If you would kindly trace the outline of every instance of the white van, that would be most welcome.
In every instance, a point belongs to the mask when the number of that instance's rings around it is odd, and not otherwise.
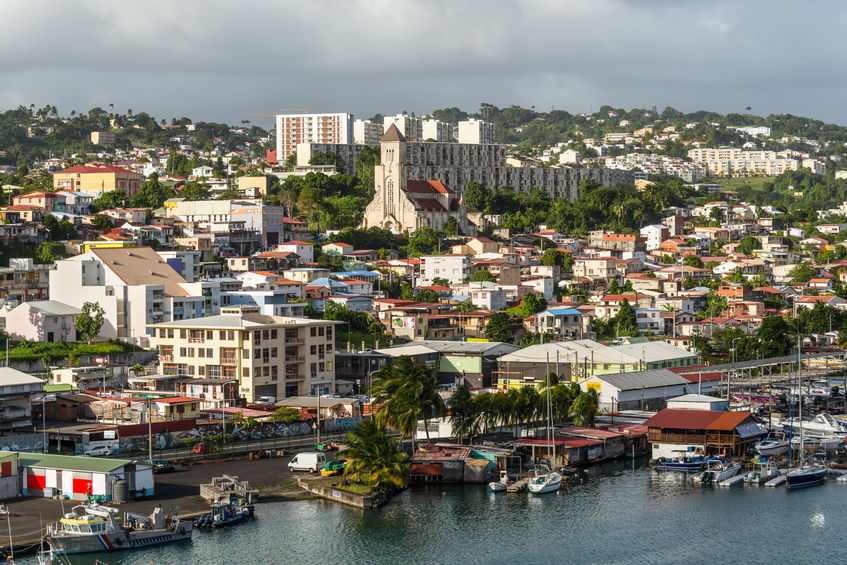
[[[326,459],[325,454],[316,452],[304,452],[298,454],[288,463],[288,471],[304,471],[308,470],[311,473],[315,473],[323,469],[326,463]]]

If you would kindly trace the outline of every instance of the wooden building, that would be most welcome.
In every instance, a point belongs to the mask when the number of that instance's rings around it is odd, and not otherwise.
[[[661,457],[669,458],[678,456],[681,451],[702,451],[708,455],[739,456],[751,449],[762,433],[751,413],[682,409],[663,409],[644,423],[648,429],[648,441],[651,446],[651,454],[654,459]]]

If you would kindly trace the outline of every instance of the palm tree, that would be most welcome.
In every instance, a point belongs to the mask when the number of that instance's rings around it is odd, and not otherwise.
[[[427,443],[430,443],[430,439],[428,427],[428,421],[430,417],[440,417],[447,413],[447,409],[444,400],[440,395],[438,391],[438,386],[437,371],[418,364],[415,374],[415,381],[412,386],[414,387],[416,403],[421,413],[425,428]]]
[[[409,469],[406,454],[397,450],[395,443],[388,437],[383,426],[379,425],[375,420],[361,420],[357,426],[346,435],[345,442],[347,447],[338,454],[348,460],[343,474],[358,482],[362,482],[364,478],[372,487],[379,488],[385,485],[405,486],[407,482]]]
[[[569,414],[574,418],[574,423],[579,426],[593,427],[595,418],[599,408],[599,393],[593,389],[589,389],[579,394],[579,395],[573,403],[570,408]]]
[[[130,368],[130,372],[134,374],[135,376],[139,376],[145,372],[145,369],[143,365],[139,364],[136,364]]]
[[[463,442],[464,437],[467,437],[469,442],[478,434],[478,417],[477,410],[478,406],[466,385],[461,385],[451,397],[449,401],[450,420],[451,424],[453,437],[457,439],[459,443]]]

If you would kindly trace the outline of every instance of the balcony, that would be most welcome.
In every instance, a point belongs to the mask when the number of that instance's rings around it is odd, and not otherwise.
[[[302,338],[298,338],[286,337],[284,343],[289,344],[304,344],[306,339]]]
[[[303,380],[305,379],[305,375],[301,373],[285,373],[285,380],[290,381],[296,381]]]
[[[160,361],[165,362],[173,362],[175,357],[171,354],[160,354]]]
[[[203,337],[190,337],[192,338],[188,338],[188,343],[205,343],[205,338]]]
[[[298,363],[306,361],[304,356],[296,355],[286,355],[285,358],[285,362],[288,363]]]
[[[221,364],[224,365],[237,365],[239,360],[235,357],[222,357],[221,360]]]

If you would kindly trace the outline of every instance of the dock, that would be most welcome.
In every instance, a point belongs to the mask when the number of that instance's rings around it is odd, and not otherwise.
[[[529,478],[525,478],[518,480],[507,486],[507,493],[516,493],[522,491],[526,489],[529,482]]]
[[[780,474],[780,475],[766,482],[765,485],[767,487],[776,487],[780,486],[784,484],[786,480],[786,474]]]
[[[744,474],[739,474],[724,480],[718,483],[718,487],[731,487],[740,483],[744,480]]]

